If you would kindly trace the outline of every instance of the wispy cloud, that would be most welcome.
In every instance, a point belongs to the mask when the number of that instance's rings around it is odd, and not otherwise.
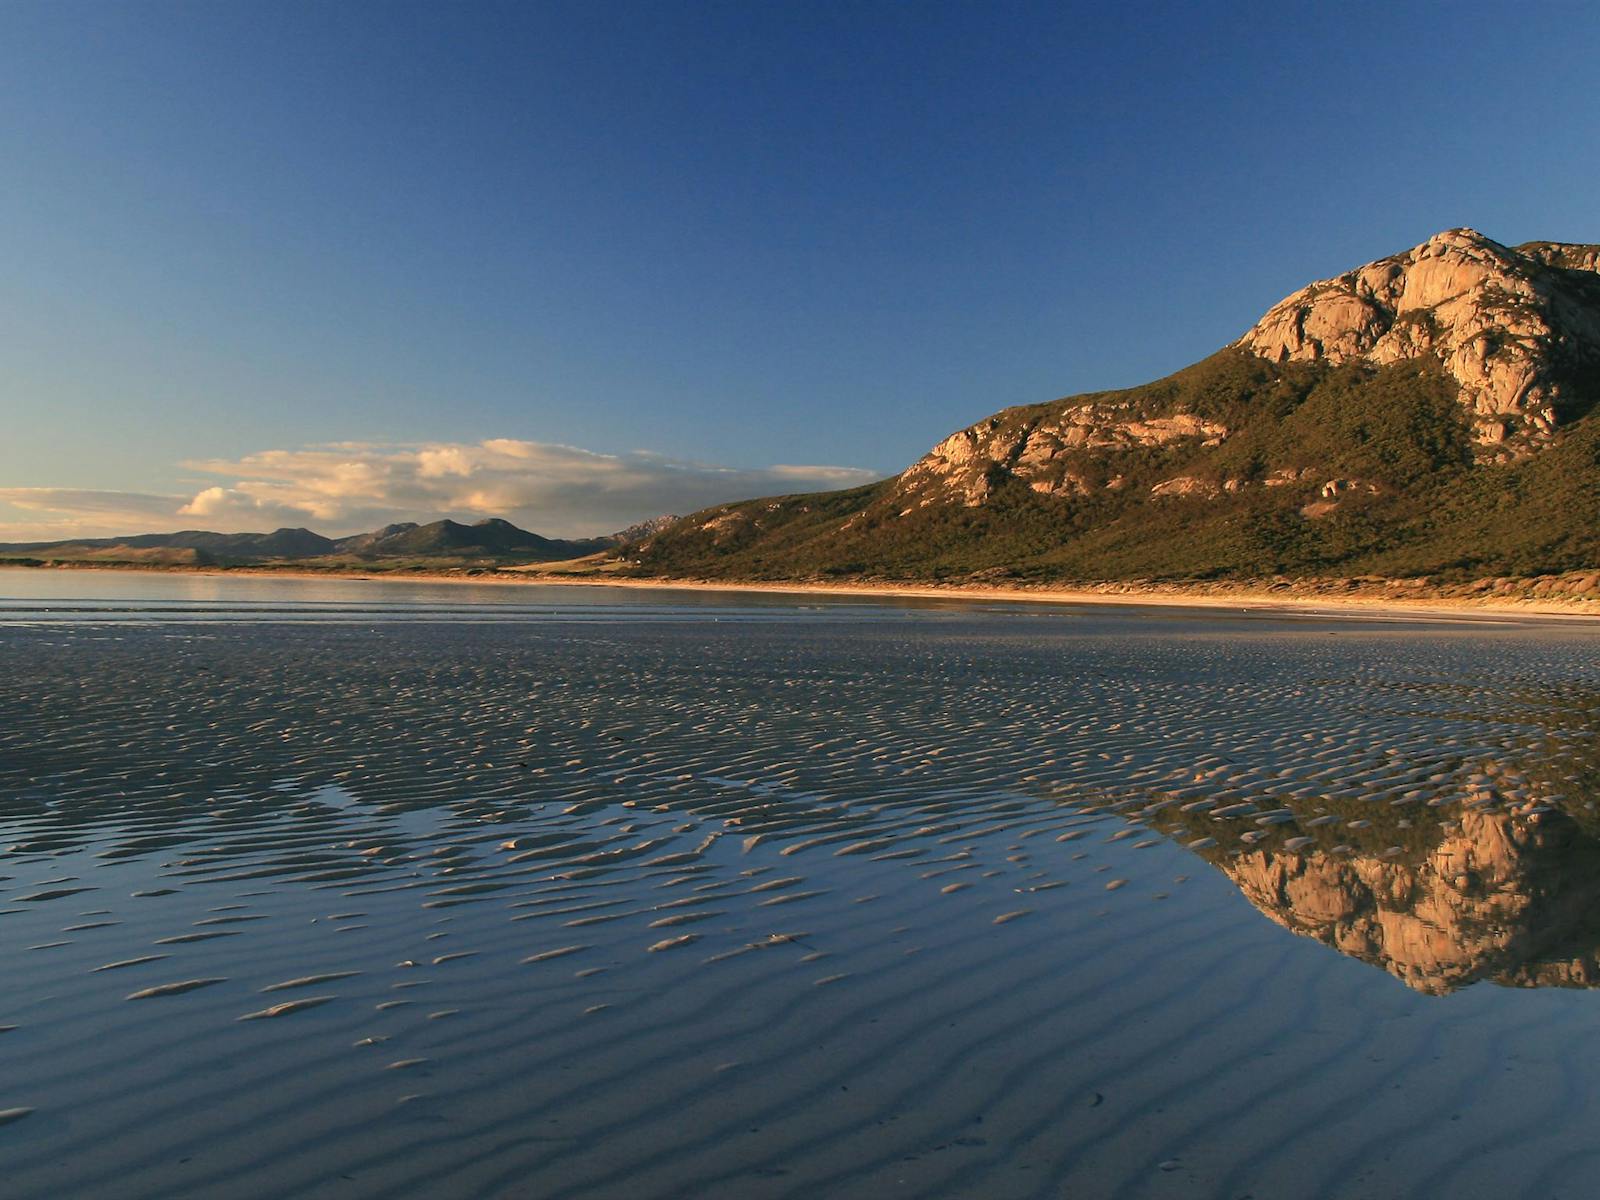
[[[0,488],[0,518],[11,516],[17,519],[0,519],[0,541],[37,541],[95,536],[110,532],[139,532],[162,528],[173,519],[184,498],[142,493],[70,488],[11,488]]]
[[[351,533],[394,521],[499,516],[555,537],[606,533],[663,512],[686,512],[717,503],[771,493],[823,490],[854,486],[876,478],[875,473],[851,467],[796,465],[738,468],[675,460],[645,451],[611,456],[561,444],[512,439],[490,439],[477,443],[342,443],[184,463],[185,468],[216,480],[187,495],[166,495],[64,488],[0,488],[0,503],[22,511],[17,520],[0,520],[0,540],[22,540],[129,533],[184,527],[231,531],[303,524],[333,534]]]

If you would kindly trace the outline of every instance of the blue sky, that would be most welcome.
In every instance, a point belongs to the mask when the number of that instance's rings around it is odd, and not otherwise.
[[[504,515],[547,533],[598,533],[647,515],[761,492],[841,485],[899,470],[946,434],[1003,406],[1151,380],[1214,351],[1288,291],[1465,223],[1501,240],[1600,241],[1600,10],[1590,4],[580,3],[108,3],[8,0],[0,15],[0,539],[182,527],[267,528],[287,522],[341,533],[400,517]]]

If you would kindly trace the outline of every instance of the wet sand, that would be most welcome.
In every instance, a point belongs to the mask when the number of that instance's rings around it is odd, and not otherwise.
[[[1586,927],[1563,924],[1571,848],[1592,839],[1600,645],[1586,626],[1411,620],[1399,626],[1287,616],[878,606],[659,609],[380,624],[369,608],[294,626],[252,613],[205,623],[30,619],[0,630],[0,1148],[9,1187],[30,1195],[571,1197],[1578,1196],[1591,1163],[1600,1088],[1584,1065],[1600,1048]],[[1405,938],[1365,955],[1284,923],[1310,867],[1337,862],[1377,887],[1457,862]],[[1516,937],[1448,953],[1447,901],[1509,896],[1520,879],[1537,905],[1495,911]],[[1494,875],[1493,845],[1533,846],[1546,830],[1548,870]],[[1465,844],[1475,813],[1502,823]]]

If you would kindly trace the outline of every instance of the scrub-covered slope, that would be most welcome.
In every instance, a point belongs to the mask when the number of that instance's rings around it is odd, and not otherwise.
[[[721,577],[1094,580],[1274,575],[1525,575],[1600,565],[1600,417],[1589,414],[1600,394],[1600,247],[1541,242],[1508,249],[1470,230],[1452,230],[1411,250],[1307,287],[1278,303],[1239,341],[1173,376],[1141,387],[1007,409],[947,438],[899,476],[853,491],[751,500],[694,513],[625,550],[643,572]]]

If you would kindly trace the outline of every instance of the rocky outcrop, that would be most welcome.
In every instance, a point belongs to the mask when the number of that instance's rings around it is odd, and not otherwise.
[[[1461,402],[1469,409],[1476,441],[1485,458],[1513,458],[1538,448],[1583,402],[1572,382],[1600,364],[1600,247],[1536,242],[1512,250],[1464,227],[1442,233],[1415,248],[1306,287],[1276,304],[1236,345],[1273,362],[1323,361],[1335,364],[1361,360],[1377,365],[1427,358],[1435,359],[1459,386]]]
[[[637,523],[615,533],[608,540],[618,545],[625,546],[643,542],[675,525],[681,518],[676,514],[664,514]]]
[[[1549,441],[1557,427],[1593,402],[1583,381],[1600,379],[1600,247],[1546,242],[1509,249],[1468,228],[1441,233],[1420,246],[1302,289],[1271,308],[1235,346],[1270,363],[1368,364],[1377,367],[1417,360],[1434,363],[1455,383],[1481,460],[1503,461],[1525,456]],[[1112,453],[1145,447],[1217,447],[1231,432],[1221,423],[1181,409],[1158,410],[1097,396],[1001,412],[945,439],[899,477],[895,495],[905,513],[943,500],[970,507],[985,504],[1000,479],[1012,476],[1039,494],[1068,498],[1089,495],[1106,484],[1085,464]],[[1150,497],[1213,498],[1233,490],[1225,480],[1187,474],[1155,482]],[[1264,481],[1270,486],[1299,482],[1296,468],[1274,468]],[[1337,496],[1321,496],[1312,504],[1334,505]]]
[[[1571,270],[1600,272],[1600,245],[1592,245],[1548,242],[1529,242],[1515,248],[1518,252],[1547,266]]]
[[[736,509],[722,509],[700,522],[698,527],[700,531],[712,534],[719,539],[725,539],[739,532],[751,524],[753,519],[749,513]]]
[[[985,502],[993,488],[996,468],[1027,484],[1033,491],[1056,496],[1088,494],[1095,486],[1089,474],[1071,469],[1071,461],[1086,452],[1101,452],[1189,443],[1198,446],[1218,446],[1229,433],[1223,425],[1183,411],[1155,416],[1136,414],[1128,405],[1112,401],[1062,402],[1024,419],[1011,410],[947,437],[899,477],[900,491],[922,505],[953,497],[969,507]]]
[[[1156,483],[1151,487],[1152,497],[1186,497],[1213,498],[1219,494],[1221,490],[1218,485],[1208,480],[1193,476],[1179,476]]]
[[[1592,400],[1578,383],[1591,371],[1600,379],[1600,247],[1549,242],[1509,249],[1468,228],[1443,232],[1420,246],[1302,289],[1271,308],[1235,347],[1274,364],[1364,362],[1375,367],[1417,360],[1436,363],[1457,386],[1482,460],[1511,460],[1548,442],[1557,427]],[[895,499],[904,514],[940,501],[972,507],[985,503],[1001,479],[1016,478],[1038,494],[1066,498],[1090,495],[1107,484],[1091,464],[1116,452],[1151,447],[1220,445],[1231,432],[1222,424],[1181,408],[1154,408],[1102,396],[1003,411],[944,440],[898,478]],[[1149,497],[1209,499],[1240,490],[1243,482],[1186,473],[1154,482]],[[1307,468],[1274,468],[1263,481],[1269,486],[1300,483]],[[1308,516],[1325,515],[1340,497],[1325,494],[1310,501]]]

